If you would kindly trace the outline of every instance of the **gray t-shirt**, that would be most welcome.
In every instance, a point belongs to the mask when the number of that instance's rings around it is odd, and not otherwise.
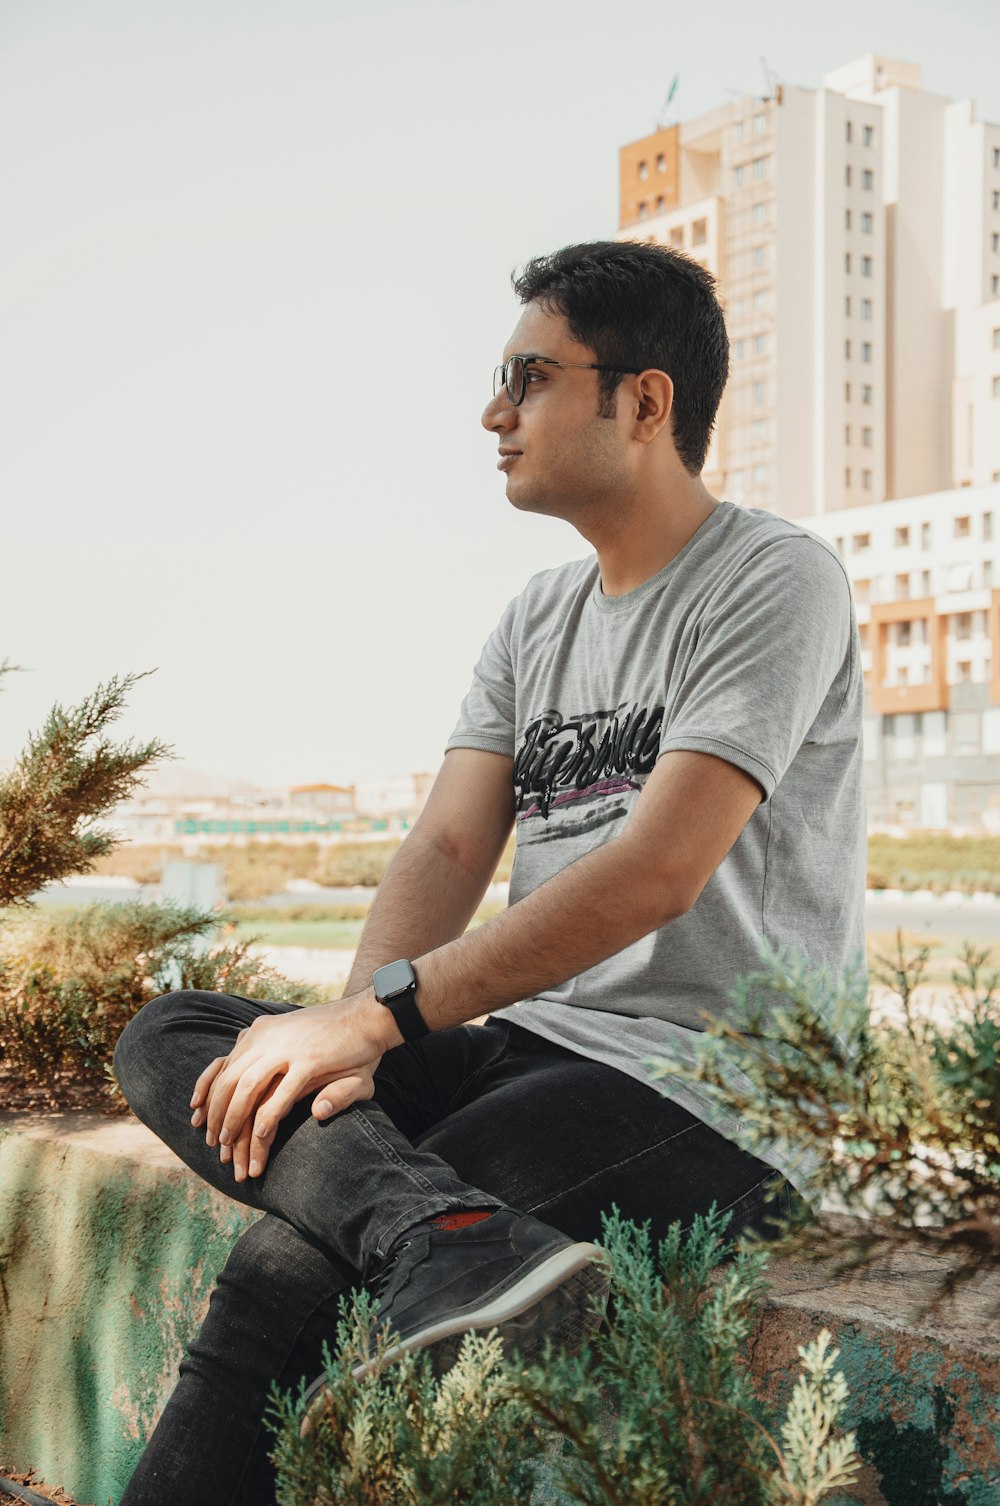
[[[699,750],[722,758],[750,774],[764,793],[761,803],[689,912],[566,982],[494,1014],[650,1084],[738,1143],[741,1125],[701,1087],[666,1078],[654,1082],[645,1059],[685,1045],[730,1006],[735,978],[761,969],[760,940],[795,953],[834,980],[865,966],[866,819],[862,740],[863,681],[852,593],[840,559],[826,541],[768,512],[721,501],[676,557],[648,581],[621,597],[603,595],[596,555],[537,574],[509,605],[484,648],[448,748],[472,747],[513,757],[517,815],[510,903],[515,903],[589,850],[620,833],[659,755],[675,749]],[[804,1189],[813,1163],[800,1159],[794,1147],[775,1141],[754,1151]]]

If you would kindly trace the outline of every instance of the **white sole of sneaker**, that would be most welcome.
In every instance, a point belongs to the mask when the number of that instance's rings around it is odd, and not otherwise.
[[[589,1242],[580,1242],[559,1249],[499,1294],[450,1313],[445,1318],[405,1336],[385,1351],[382,1364],[389,1363],[406,1351],[434,1347],[435,1372],[439,1374],[454,1362],[466,1331],[498,1329],[507,1353],[517,1347],[526,1361],[542,1351],[546,1334],[551,1336],[556,1347],[570,1348],[575,1341],[577,1348],[600,1325],[600,1315],[592,1315],[587,1299],[592,1295],[606,1297],[610,1288],[610,1263],[604,1251]],[[362,1361],[351,1370],[354,1379],[362,1379],[376,1367],[372,1361]]]
[[[455,1362],[467,1331],[498,1329],[508,1357],[516,1350],[526,1364],[541,1356],[548,1337],[556,1348],[573,1354],[599,1329],[604,1311],[589,1299],[596,1296],[605,1304],[610,1290],[611,1264],[605,1251],[591,1243],[579,1242],[559,1249],[501,1293],[453,1312],[443,1319],[409,1334],[385,1350],[380,1365],[388,1365],[408,1351],[431,1348],[434,1373],[439,1377]],[[301,1437],[307,1437],[323,1405],[324,1384],[318,1379],[307,1396],[307,1409],[300,1428]],[[374,1361],[361,1361],[350,1371],[354,1380],[361,1380],[378,1369]]]

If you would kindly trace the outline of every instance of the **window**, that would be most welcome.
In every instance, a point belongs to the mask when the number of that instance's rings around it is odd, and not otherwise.
[[[872,300],[867,298],[861,299],[861,318],[867,320],[872,320]]]
[[[953,535],[956,538],[968,537],[971,533],[971,519],[969,515],[954,518]]]
[[[862,389],[862,404],[872,404],[872,396],[873,390],[871,384],[863,384]]]
[[[665,205],[665,199],[663,195],[658,195],[656,199],[656,208],[657,212],[663,212]]]
[[[931,595],[931,578],[930,571],[925,570],[921,572],[921,592],[924,597]]]
[[[845,138],[848,143],[850,143],[852,139],[852,122],[847,119],[845,129]]]
[[[647,217],[648,211],[647,205],[645,201],[639,203],[639,218],[644,219]]]
[[[852,171],[850,165],[845,166],[845,186],[851,186],[851,177]]]
[[[870,147],[873,143],[874,133],[874,128],[869,125],[863,125],[863,144]]]
[[[745,169],[743,165],[739,165],[734,168],[734,186],[738,187],[743,185]]]
[[[696,246],[707,242],[707,219],[701,218],[692,222],[692,244]]]
[[[983,588],[991,588],[993,583],[993,565],[992,561],[986,561],[983,565]]]
[[[991,295],[996,296],[1000,291],[1000,275],[994,273],[991,277]]]
[[[870,363],[872,359],[872,345],[868,342],[863,342],[861,349],[861,361]]]
[[[664,154],[661,153],[657,155],[656,164],[657,172],[663,175],[666,171],[666,159]]]
[[[895,529],[894,538],[895,547],[908,547],[910,543],[910,530],[908,526],[900,526]]]
[[[744,341],[741,337],[733,342],[733,357],[736,361],[742,359],[744,354]]]
[[[873,223],[873,217],[871,213],[865,212],[861,216],[861,227],[862,233],[872,233]]]
[[[670,245],[674,248],[683,248],[684,244],[684,226],[673,226],[670,231]]]
[[[873,429],[867,426],[862,428],[862,445],[866,447],[872,447],[873,441]]]
[[[844,398],[845,402],[851,402],[851,386],[849,382],[846,382],[844,390]]]
[[[869,190],[873,189],[874,174],[870,169],[862,169],[862,189]]]
[[[992,344],[994,349],[1000,349],[1000,327],[994,327],[992,333]]]
[[[992,394],[994,398],[1000,397],[1000,375],[994,375],[992,381]]]
[[[868,490],[872,489],[872,478],[873,474],[871,470],[862,470],[862,488]]]
[[[970,683],[972,680],[972,665],[970,661],[959,661],[956,666],[958,683]]]
[[[993,209],[1000,209],[1000,190],[993,189],[992,194],[992,205]]]
[[[856,602],[859,604],[869,604],[871,596],[871,581],[869,578],[854,580],[853,587]]]
[[[767,158],[763,157],[758,157],[753,160],[753,175],[755,179],[762,179],[765,175]]]
[[[1000,250],[1000,232],[992,232],[991,237],[991,249],[994,253]]]
[[[980,752],[980,713],[976,711],[953,712],[952,725],[954,740],[954,751],[957,754]]]
[[[852,552],[857,554],[871,547],[871,536],[869,532],[855,534],[852,538]]]
[[[752,438],[754,442],[762,442],[766,439],[767,425],[763,419],[753,420],[752,427]]]
[[[753,479],[755,484],[761,485],[765,483],[766,477],[766,468],[764,464],[756,464],[753,468]]]
[[[844,344],[844,351],[845,359],[851,359],[851,342],[849,338],[846,338]]]
[[[835,539],[835,546],[840,557],[843,558],[845,550],[844,548],[845,542],[844,538],[842,536]]]
[[[892,736],[891,757],[900,760],[910,760],[914,758],[916,750],[915,746],[916,718],[911,714],[897,714],[891,717]],[[905,671],[900,670],[898,683],[906,684]]]
[[[845,229],[850,230],[852,225],[851,210],[846,208],[845,213]]]
[[[762,291],[758,291],[753,294],[753,309],[758,312],[762,311],[765,306],[765,293]]]
[[[758,136],[763,134],[765,129],[765,116],[761,113],[753,116],[753,134]]]
[[[869,277],[873,275],[873,260],[871,256],[866,255],[861,258],[861,274]]]
[[[745,298],[740,297],[735,300],[734,311],[735,317],[739,318],[743,316],[745,311]]]
[[[992,152],[992,159],[993,167],[996,168],[1000,167],[1000,147],[993,147]]]
[[[931,525],[928,521],[921,524],[921,548],[927,551],[931,546],[932,534]]]
[[[969,612],[957,614],[956,627],[956,638],[960,640],[969,640],[971,637],[972,623],[972,614]]]
[[[845,296],[845,316],[850,316],[851,312],[851,301],[850,296]]]
[[[849,445],[851,442],[851,427],[848,423],[845,427],[845,435],[844,439],[845,445]]]
[[[742,142],[744,138],[744,123],[741,119],[735,122],[734,129],[734,139],[738,142]]]
[[[845,254],[845,272],[850,273],[851,271],[851,255],[849,252]]]
[[[753,205],[752,221],[754,225],[759,225],[764,223],[766,218],[766,203],[760,202]]]
[[[982,518],[982,537],[983,541],[991,541],[993,536],[992,529],[992,512],[985,512]]]
[[[753,402],[755,407],[760,407],[764,405],[765,397],[765,385],[762,381],[753,383]]]
[[[645,160],[640,160],[638,167],[638,175],[640,180],[646,181],[648,177],[648,166]]]
[[[911,625],[909,621],[896,624],[896,646],[905,648],[911,646]],[[897,576],[897,583],[902,580],[905,584],[905,588],[902,592],[897,589],[897,596],[905,597],[908,593],[908,578],[904,576]]]
[[[754,354],[764,354],[766,349],[766,334],[759,333],[754,336]]]
[[[763,267],[764,263],[764,248],[761,244],[753,248],[753,267],[756,269]]]

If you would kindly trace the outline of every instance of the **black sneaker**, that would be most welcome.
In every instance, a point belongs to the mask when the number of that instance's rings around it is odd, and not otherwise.
[[[378,1314],[368,1357],[351,1370],[358,1381],[375,1369],[375,1335],[391,1325],[394,1341],[384,1350],[383,1363],[390,1362],[406,1351],[430,1348],[433,1373],[440,1378],[455,1361],[466,1331],[498,1329],[507,1357],[517,1350],[527,1364],[541,1356],[547,1335],[556,1347],[573,1354],[601,1325],[610,1288],[610,1262],[605,1251],[591,1242],[577,1242],[534,1217],[504,1208],[469,1226],[447,1231],[423,1223],[404,1233],[391,1247],[372,1284]],[[306,1391],[307,1408],[314,1413],[327,1383],[322,1376]],[[301,1431],[309,1431],[308,1412]]]

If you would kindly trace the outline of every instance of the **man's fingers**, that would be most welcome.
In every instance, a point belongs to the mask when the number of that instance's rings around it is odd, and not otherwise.
[[[192,1117],[192,1123],[196,1126],[206,1118],[204,1100],[213,1082],[229,1059],[229,1054],[216,1058],[207,1066],[196,1081],[189,1106],[196,1111]],[[248,1027],[244,1027],[237,1033],[234,1048],[248,1032]]]
[[[314,1099],[311,1110],[314,1117],[322,1121],[346,1109],[354,1102],[370,1099],[374,1094],[374,1085],[370,1075],[350,1074],[328,1084]]]
[[[250,1146],[252,1135],[252,1119],[248,1118],[238,1137],[231,1147],[234,1176],[237,1183],[242,1182],[247,1177],[250,1158]],[[227,1148],[223,1145],[222,1149],[223,1154]]]
[[[253,1117],[253,1134],[250,1146],[250,1176],[257,1176],[263,1172],[276,1131],[280,1122],[296,1102],[302,1097],[305,1084],[300,1076],[292,1071],[272,1085],[267,1098],[258,1108]]]

